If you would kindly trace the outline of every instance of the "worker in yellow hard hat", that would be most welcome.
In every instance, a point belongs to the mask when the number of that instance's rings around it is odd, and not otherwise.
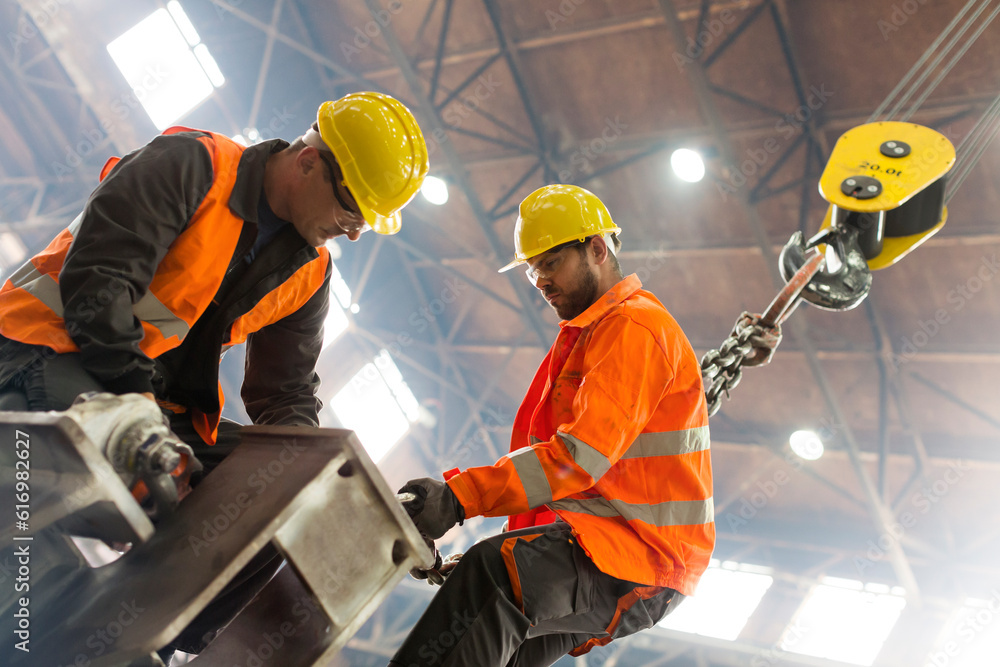
[[[171,429],[190,446],[209,472],[239,443],[239,426],[221,419],[223,398],[218,384],[220,355],[235,345],[247,342],[245,373],[241,396],[253,424],[319,426],[316,362],[322,349],[332,267],[326,241],[342,236],[355,241],[367,227],[382,235],[400,231],[400,212],[419,189],[428,170],[428,148],[412,114],[402,103],[382,93],[360,92],[320,105],[316,122],[291,144],[277,138],[247,147],[219,133],[174,126],[131,154],[108,161],[81,214],[42,251],[7,279],[0,290],[0,410],[66,410],[82,392],[140,393],[169,410]],[[221,627],[249,599],[244,588],[230,591],[174,645],[197,654],[213,628]],[[275,552],[263,562],[281,563]]]
[[[407,107],[387,95],[369,92],[349,95],[335,102],[326,102],[320,106],[317,121],[302,139],[304,144],[333,154],[335,161],[331,166],[337,169],[337,180],[349,190],[357,209],[369,227],[379,234],[396,234],[400,228],[400,212],[420,188],[428,170],[427,149],[420,130]]]
[[[421,533],[433,541],[469,517],[508,516],[505,532],[480,541],[459,559],[452,556],[435,570],[414,573],[415,578],[448,579],[389,663],[390,667],[431,664],[488,667],[544,667],[570,652],[573,656],[654,625],[692,594],[708,565],[715,541],[708,417],[699,363],[688,340],[662,303],[642,286],[637,275],[623,276],[617,256],[619,228],[600,199],[577,185],[548,185],[523,200],[514,233],[515,259],[500,271],[525,264],[528,278],[563,320],[555,342],[536,373],[514,420],[509,453],[493,465],[444,472],[444,481],[427,478],[410,480],[400,491],[415,496],[404,505]],[[471,619],[455,627],[454,618]]]

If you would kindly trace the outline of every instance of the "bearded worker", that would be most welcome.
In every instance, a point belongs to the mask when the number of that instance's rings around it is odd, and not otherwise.
[[[708,565],[715,540],[708,419],[699,362],[676,321],[634,274],[624,278],[617,257],[620,231],[603,203],[592,193],[572,185],[548,185],[531,194],[521,204],[514,235],[515,259],[500,271],[527,263],[527,277],[561,318],[559,335],[536,373],[515,418],[509,454],[490,466],[445,472],[445,481],[414,479],[399,491],[416,495],[406,506],[420,532],[433,541],[470,516],[509,516],[507,531],[478,543],[464,555],[389,664],[393,667],[437,666],[446,667],[541,667],[654,625],[692,593]]]

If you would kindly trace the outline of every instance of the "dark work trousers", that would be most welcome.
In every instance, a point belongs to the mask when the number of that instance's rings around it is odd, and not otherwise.
[[[84,369],[78,353],[54,354],[46,348],[36,348],[0,338],[0,411],[26,411],[67,410],[81,393],[104,391],[99,382]],[[282,557],[272,545],[268,543],[234,578],[170,645],[166,653],[175,649],[198,654],[214,637],[217,632],[231,621],[264,586],[282,564]],[[168,413],[171,431],[190,446],[204,467],[203,476],[216,467],[240,442],[240,424],[226,420],[220,424],[216,445],[207,445],[197,433],[187,415]]]
[[[546,667],[592,638],[623,637],[654,625],[682,601],[683,596],[669,588],[645,600],[639,600],[623,613],[609,633],[620,599],[639,585],[618,579],[599,571],[573,537],[569,524],[558,523],[504,533],[477,543],[463,557],[390,662],[388,667]]]

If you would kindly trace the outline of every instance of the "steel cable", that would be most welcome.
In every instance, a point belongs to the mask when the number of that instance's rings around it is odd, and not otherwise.
[[[946,39],[948,35],[979,0],[970,0],[928,48],[904,77],[870,117],[868,122],[876,122],[886,109],[918,73]],[[930,75],[941,61],[953,47],[955,43],[968,29],[971,24],[993,0],[983,0],[982,5],[951,40],[943,50],[909,88],[903,96],[883,120],[891,120],[902,108]]]
[[[949,181],[946,187],[945,204],[953,197],[981,158],[983,154],[992,142],[1000,128],[1000,95],[998,95],[976,125],[963,141],[958,150],[954,172],[949,177]]]
[[[975,43],[1000,12],[999,4],[978,27],[969,40],[965,42],[944,68],[938,74],[927,89],[917,98],[907,113],[898,120],[904,122],[908,121],[947,75]]]

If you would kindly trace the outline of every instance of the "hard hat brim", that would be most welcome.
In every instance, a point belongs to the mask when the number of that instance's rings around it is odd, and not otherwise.
[[[401,228],[401,214],[399,210],[389,216],[385,216],[378,213],[368,207],[356,197],[356,202],[364,218],[373,231],[381,235],[393,235],[399,232]]]
[[[527,260],[515,259],[497,271],[499,273],[503,273],[512,269],[520,265],[525,264]]]
[[[596,232],[592,234],[585,234],[582,238],[578,233],[562,239],[558,242],[553,244],[547,248],[539,250],[530,255],[522,259],[516,258],[502,268],[498,269],[498,273],[502,273],[525,263],[530,259],[546,252],[560,245],[576,240],[581,241],[590,236],[598,235],[603,237],[614,233],[621,234],[621,228],[616,226],[601,232]]]

